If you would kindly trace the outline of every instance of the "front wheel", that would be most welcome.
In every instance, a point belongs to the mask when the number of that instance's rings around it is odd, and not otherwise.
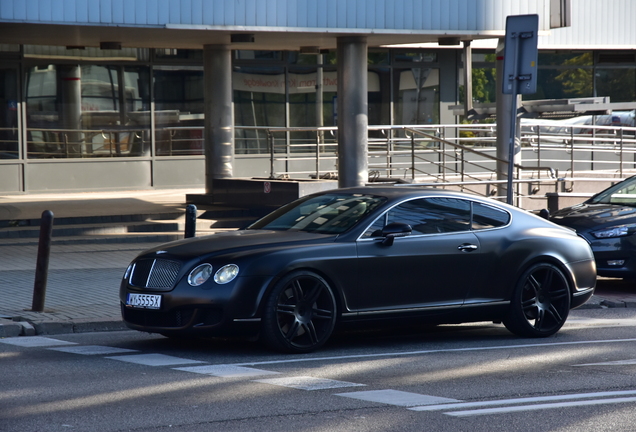
[[[509,331],[523,337],[545,337],[553,335],[564,325],[570,310],[570,285],[567,278],[559,268],[549,263],[540,263],[532,266],[524,272],[518,282],[512,297],[509,313],[503,323]]]
[[[313,272],[303,271],[297,271],[286,276],[278,282],[268,297],[263,314],[261,338],[269,347],[283,352],[301,353],[313,351],[323,345],[331,335],[335,325],[337,314],[337,303],[331,287],[323,278]]]

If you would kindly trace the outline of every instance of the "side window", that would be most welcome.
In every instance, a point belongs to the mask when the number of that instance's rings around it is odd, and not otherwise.
[[[413,235],[447,233],[470,230],[470,202],[461,199],[447,198],[423,198],[405,202],[393,208],[375,222],[364,234],[362,238],[377,237],[380,231],[386,224],[396,222],[409,224],[413,230]]]
[[[475,230],[494,228],[506,225],[510,219],[509,213],[501,209],[481,203],[473,202],[473,212],[472,229]]]

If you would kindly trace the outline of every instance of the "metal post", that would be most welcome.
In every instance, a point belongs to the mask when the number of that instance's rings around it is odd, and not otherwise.
[[[52,233],[53,220],[54,216],[52,211],[46,209],[42,214],[41,220],[38,251],[36,266],[32,304],[32,311],[41,313],[44,309],[48,272],[49,261]]]
[[[270,154],[270,179],[275,179],[274,164],[274,135],[272,131],[271,130],[267,130],[268,142]]]
[[[196,233],[196,228],[197,208],[194,204],[190,204],[186,206],[185,225],[185,238],[195,237]]]
[[[415,134],[413,131],[411,134],[411,172],[412,170],[411,178],[413,182],[415,178]]]

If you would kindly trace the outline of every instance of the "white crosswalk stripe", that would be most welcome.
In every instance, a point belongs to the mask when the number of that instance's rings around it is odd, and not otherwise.
[[[270,371],[252,368],[232,365],[202,365],[204,366],[181,367],[172,369],[183,371],[209,375],[227,378],[239,378],[261,376],[266,375],[279,374],[279,372]]]
[[[65,345],[76,345],[76,343],[64,341],[56,339],[46,337],[38,336],[30,336],[28,337],[15,337],[0,339],[0,343],[24,347],[45,347]]]
[[[105,358],[121,361],[150,366],[167,366],[183,364],[205,363],[202,361],[192,360],[161,354],[140,354],[138,355],[110,356]]]
[[[321,390],[338,388],[364,386],[364,384],[360,384],[334,380],[321,378],[317,378],[309,376],[296,376],[294,377],[288,377],[257,380],[253,380],[256,382],[304,390]]]

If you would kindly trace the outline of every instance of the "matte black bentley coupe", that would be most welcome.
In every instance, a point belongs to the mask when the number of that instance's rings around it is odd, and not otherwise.
[[[168,243],[141,253],[127,268],[119,291],[124,322],[132,329],[169,335],[258,335],[271,348],[289,352],[309,352],[325,344],[337,324],[363,320],[392,321],[409,318],[425,323],[455,323],[481,321],[503,322],[512,333],[533,338],[554,335],[566,321],[570,309],[584,304],[592,295],[596,284],[595,262],[589,244],[575,233],[522,210],[495,201],[466,194],[431,189],[386,186],[338,189],[306,196],[279,209],[244,229]]]

